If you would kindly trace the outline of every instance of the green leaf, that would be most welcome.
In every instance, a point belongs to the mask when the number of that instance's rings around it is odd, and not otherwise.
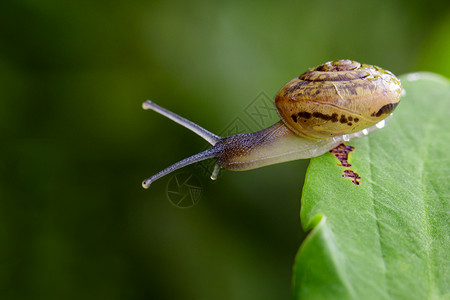
[[[429,73],[413,73],[401,77],[406,94],[395,111],[392,119],[385,128],[375,131],[368,136],[351,142],[355,149],[349,156],[350,167],[339,166],[339,161],[330,153],[311,160],[304,186],[301,207],[301,218],[304,229],[311,231],[299,250],[294,267],[293,281],[294,299],[450,299],[450,227],[449,223],[450,177],[450,82],[443,78]],[[350,169],[359,174],[361,185],[355,185],[350,178],[342,177],[343,171]]]

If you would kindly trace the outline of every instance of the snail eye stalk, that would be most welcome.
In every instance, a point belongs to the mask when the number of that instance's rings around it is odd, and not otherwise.
[[[152,110],[162,115],[163,115],[177,123],[185,127],[198,135],[204,139],[212,145],[215,145],[221,138],[200,126],[160,106],[156,104],[149,100],[142,103],[143,109],[148,110]]]

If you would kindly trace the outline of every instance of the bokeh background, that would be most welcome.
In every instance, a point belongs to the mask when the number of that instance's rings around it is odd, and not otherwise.
[[[182,170],[197,179],[202,188],[200,201],[192,208],[180,209],[170,203],[167,196],[170,176],[155,182],[149,190],[141,189],[141,180],[174,162],[204,149],[208,143],[178,125],[152,112],[141,110],[142,100],[150,99],[198,123],[213,132],[223,132],[261,92],[271,97],[289,80],[311,67],[329,60],[348,58],[384,67],[397,74],[418,71],[432,71],[450,77],[450,7],[448,1],[382,0],[378,1],[345,0],[341,1],[179,1],[105,1],[8,0],[0,2],[0,134],[0,299],[290,299],[291,268],[295,254],[305,235],[301,230],[299,216],[301,190],[308,161],[297,161],[246,172],[223,172],[217,182],[211,182],[201,167],[191,166]],[[252,121],[243,117],[244,124]]]

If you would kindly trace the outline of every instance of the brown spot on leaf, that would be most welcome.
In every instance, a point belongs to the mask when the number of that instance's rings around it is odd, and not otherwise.
[[[360,185],[361,182],[358,180],[362,178],[355,172],[351,170],[344,170],[344,174],[341,176],[344,177],[352,178],[352,182],[356,185]]]
[[[349,153],[353,151],[354,149],[354,147],[347,145],[346,145],[342,143],[328,152],[332,153],[340,162],[340,164],[338,165],[345,167],[349,167],[352,165],[348,163],[348,159]]]
[[[351,167],[351,165],[348,161],[349,153],[353,151],[354,147],[347,145],[346,145],[342,143],[333,149],[328,152],[332,153],[339,161],[341,163],[337,165],[345,167]],[[341,176],[345,178],[345,177],[352,178],[352,182],[356,185],[360,185],[360,181],[361,177],[355,172],[353,170],[347,169],[342,172],[345,173]]]

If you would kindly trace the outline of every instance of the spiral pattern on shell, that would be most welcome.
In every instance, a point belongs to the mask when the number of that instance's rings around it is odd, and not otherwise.
[[[340,60],[326,63],[311,69],[286,84],[277,94],[274,99],[275,105],[281,118],[288,128],[300,135],[317,139],[327,138],[360,131],[373,125],[385,118],[392,112],[399,103],[401,92],[401,81],[390,72],[375,66],[363,64],[350,60]]]

